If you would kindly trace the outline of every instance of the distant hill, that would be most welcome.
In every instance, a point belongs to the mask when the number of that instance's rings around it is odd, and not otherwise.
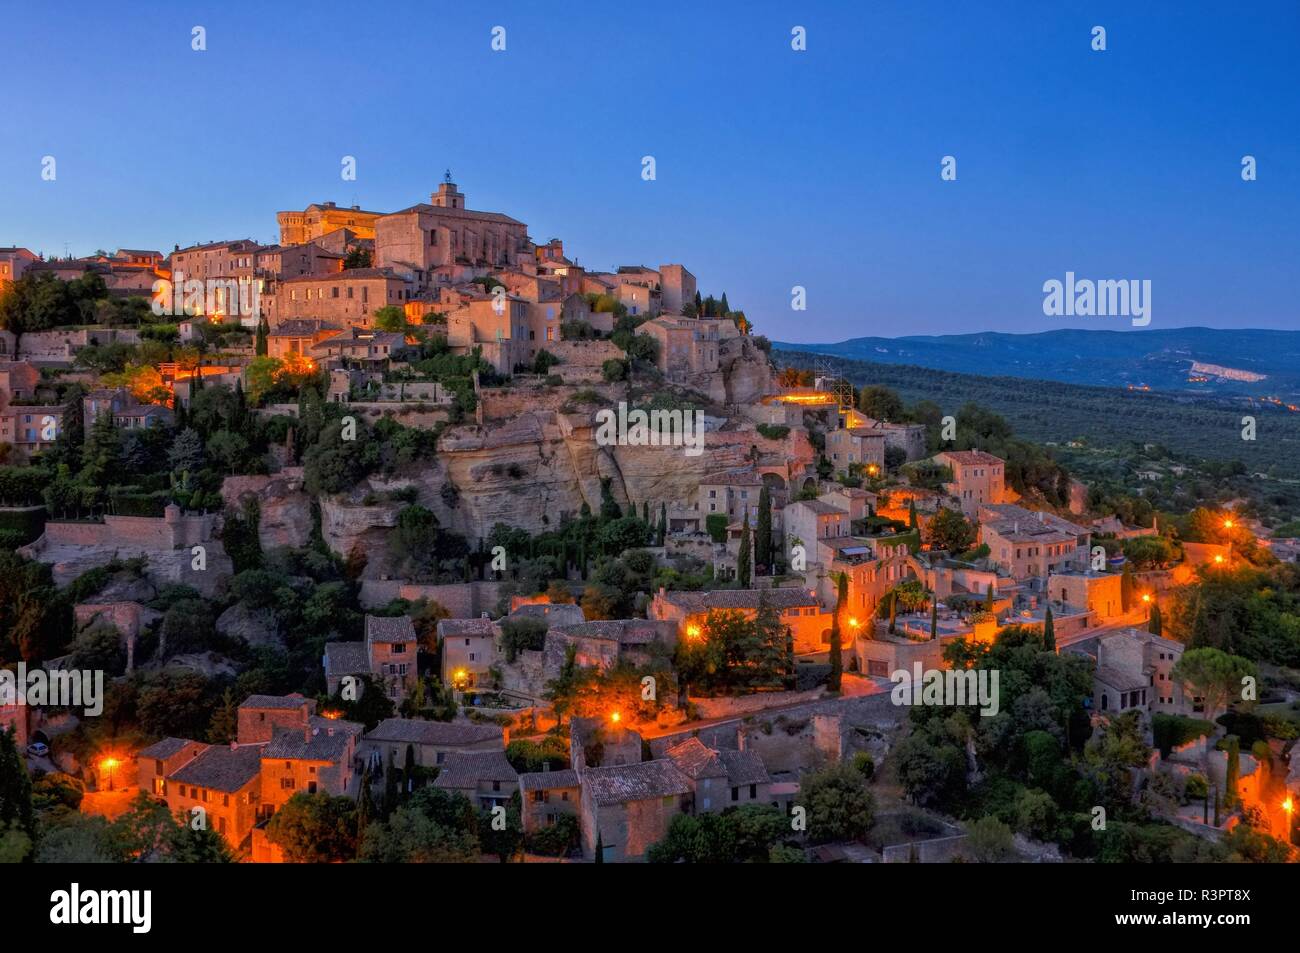
[[[1242,395],[1277,398],[1284,403],[1300,404],[1300,331],[1245,329],[1182,328],[1133,331],[1063,329],[1033,334],[983,333],[959,335],[856,338],[834,344],[791,344],[773,342],[778,349],[835,355],[842,358],[916,366],[986,376],[1008,376],[1104,387],[1139,388],[1209,396]]]
[[[1017,436],[1043,443],[1065,444],[1079,438],[1091,445],[1119,449],[1134,444],[1152,443],[1204,459],[1242,462],[1250,472],[1272,472],[1281,477],[1300,478],[1300,414],[1235,396],[1179,395],[1041,380],[1028,382],[1023,378],[981,376],[914,366],[828,358],[833,370],[859,386],[878,383],[896,391],[909,403],[924,399],[935,402],[945,414],[954,414],[969,401],[995,410],[1008,420]],[[811,368],[818,355],[776,346],[773,355],[777,364]],[[1257,440],[1241,440],[1241,418],[1246,412],[1258,418]]]

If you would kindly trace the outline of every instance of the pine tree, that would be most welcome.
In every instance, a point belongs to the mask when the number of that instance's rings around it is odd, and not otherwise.
[[[848,596],[848,578],[846,573],[840,573],[837,584],[837,598],[831,626],[829,655],[830,671],[827,684],[830,691],[840,692],[842,684],[843,663],[842,652],[841,617]]]
[[[773,561],[772,556],[772,524],[771,501],[769,488],[765,485],[761,489],[758,504],[755,549],[755,562],[770,574],[772,570]]]
[[[1057,648],[1054,630],[1054,620],[1052,610],[1049,604],[1047,608],[1044,620],[1043,638],[1045,651],[1056,652]]]
[[[729,306],[726,293],[724,291],[721,297],[718,308],[719,315],[723,317],[727,316],[730,312]]]
[[[101,413],[95,420],[87,437],[83,453],[83,467],[80,475],[82,482],[98,487],[104,487],[110,482],[110,478],[119,475],[121,455],[121,435],[114,423],[110,413]]]
[[[748,521],[748,510],[745,506],[739,545],[739,551],[737,559],[737,578],[741,588],[749,588],[751,580],[752,561],[751,546],[751,538]]]

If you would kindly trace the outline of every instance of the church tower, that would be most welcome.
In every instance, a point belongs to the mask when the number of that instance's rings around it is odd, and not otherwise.
[[[458,191],[457,187],[451,178],[451,174],[448,169],[444,175],[444,181],[439,186],[437,191],[431,195],[431,204],[435,207],[461,209],[465,209],[464,195]]]

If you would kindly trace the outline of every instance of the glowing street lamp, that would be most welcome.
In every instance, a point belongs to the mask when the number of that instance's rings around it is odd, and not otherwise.
[[[688,638],[695,641],[701,637],[701,631],[699,625],[688,625],[686,632]]]
[[[101,770],[106,770],[109,774],[109,791],[114,790],[114,770],[119,763],[116,758],[108,757],[101,760],[100,764]]]
[[[621,713],[615,709],[610,715],[610,719],[612,723],[617,724],[621,721]]]

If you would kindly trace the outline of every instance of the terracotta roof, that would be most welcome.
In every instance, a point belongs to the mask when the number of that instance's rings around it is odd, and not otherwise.
[[[301,695],[291,694],[282,696],[272,695],[251,695],[241,703],[240,708],[281,709],[291,710],[302,707],[308,704],[308,699]]]
[[[168,737],[137,752],[137,758],[156,759],[166,759],[180,752],[188,745],[194,744],[202,746],[202,743],[175,737]]]
[[[330,676],[352,675],[370,673],[370,664],[366,644],[362,642],[336,642],[325,644],[325,664],[326,674]]]
[[[492,620],[484,618],[474,618],[472,619],[442,619],[437,624],[437,632],[439,637],[456,636],[495,636],[496,632],[495,625]]]
[[[276,759],[339,762],[347,756],[351,741],[362,733],[364,726],[354,722],[312,717],[306,732],[296,728],[278,728],[274,730],[271,740],[264,748],[263,758]]]
[[[819,601],[804,588],[776,588],[760,590],[753,589],[743,590],[683,591],[671,590],[664,592],[663,597],[669,604],[678,606],[689,612],[703,612],[713,609],[758,609],[760,597],[764,597],[767,604],[778,609],[819,606]]]
[[[168,780],[182,784],[190,784],[227,793],[235,793],[260,775],[263,744],[234,746],[212,745],[171,775]]]
[[[475,788],[480,781],[496,781],[517,783],[518,775],[505,756],[503,751],[482,752],[454,752],[448,754],[434,783],[436,787],[447,789],[458,789]]]
[[[407,616],[385,617],[367,615],[365,619],[366,643],[380,642],[387,643],[416,642],[417,638],[412,620]]]
[[[551,790],[563,788],[576,788],[580,786],[580,782],[577,772],[573,770],[568,769],[564,770],[522,773],[517,777],[522,791]]]
[[[942,451],[934,456],[944,456],[958,463],[966,465],[987,464],[985,465],[1004,464],[1004,460],[986,452],[977,450],[963,450],[959,451]]]
[[[617,641],[621,644],[644,644],[654,641],[657,634],[657,629],[652,621],[641,619],[609,620],[590,621],[572,625],[552,626],[551,631],[566,636]]]
[[[667,756],[686,776],[694,780],[706,778],[727,776],[727,770],[716,752],[706,746],[697,738],[693,737],[667,750]]]
[[[433,745],[463,745],[494,741],[503,741],[504,737],[501,727],[495,725],[479,724],[467,721],[442,722],[414,719],[390,718],[383,721],[365,736],[366,740]]]
[[[338,326],[320,319],[306,319],[300,318],[282,322],[270,331],[269,337],[309,337],[322,332],[336,332],[343,330]]]
[[[672,760],[664,759],[624,765],[585,769],[581,779],[596,804],[602,806],[680,795],[691,792],[691,786],[687,777]]]
[[[847,511],[841,508],[817,499],[810,500],[799,500],[789,504],[787,508],[798,506],[806,507],[817,515],[847,515]]]
[[[717,752],[718,757],[724,765],[729,782],[733,785],[740,785],[769,783],[771,779],[761,758],[753,751],[726,750]]]

